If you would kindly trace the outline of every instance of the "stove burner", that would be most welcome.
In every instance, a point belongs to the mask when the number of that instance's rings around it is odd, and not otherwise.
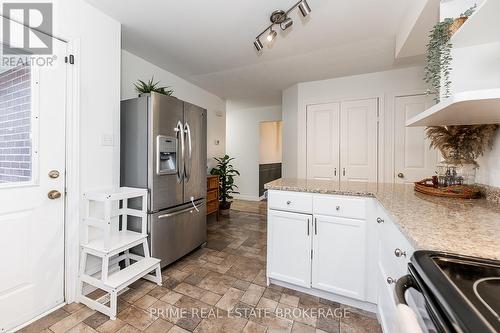
[[[474,282],[473,288],[474,292],[477,297],[484,305],[496,318],[500,323],[500,315],[496,310],[500,310],[500,297],[498,297],[498,293],[500,289],[500,277],[489,277],[480,279]]]

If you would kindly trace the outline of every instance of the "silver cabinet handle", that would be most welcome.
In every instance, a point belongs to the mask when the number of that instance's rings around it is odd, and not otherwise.
[[[346,176],[346,170],[347,169],[343,168],[343,176]]]
[[[395,284],[396,282],[396,280],[391,277],[387,277],[386,281],[387,281],[388,284]]]
[[[377,221],[377,223],[381,224],[385,222],[384,219],[383,219],[379,217],[378,217],[376,221]]]
[[[310,233],[310,219],[307,219],[307,234],[309,237]]]
[[[315,235],[317,235],[317,218],[315,218],[314,227],[315,231]]]
[[[290,201],[287,201],[286,204],[289,205],[293,202]]]
[[[342,208],[338,205],[336,207],[337,212],[338,211]]]
[[[187,159],[188,160],[184,159],[184,174],[186,178],[187,181],[189,181],[191,175],[192,161],[192,140],[190,127],[187,121],[184,126],[184,131],[187,138],[187,151],[188,149],[187,155]]]
[[[400,257],[406,257],[406,251],[404,251],[398,248],[397,247],[394,251],[394,255],[399,258]]]
[[[203,202],[193,207],[193,206],[171,213],[169,213],[158,216],[158,219],[162,219],[176,216],[187,212],[191,212],[196,209],[198,209],[205,205],[205,204],[204,200]]]
[[[334,176],[337,176],[337,168],[334,168]]]

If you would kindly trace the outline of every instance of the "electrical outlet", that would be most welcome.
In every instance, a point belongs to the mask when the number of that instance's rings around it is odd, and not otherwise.
[[[101,145],[104,146],[114,146],[114,139],[112,134],[102,134],[101,139]]]

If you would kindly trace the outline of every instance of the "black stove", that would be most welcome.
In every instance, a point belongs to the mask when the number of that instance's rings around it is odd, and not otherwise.
[[[424,296],[426,309],[438,332],[472,332],[477,333],[500,332],[500,261],[489,260],[446,253],[426,251],[416,251],[412,257],[409,266],[409,275],[401,279],[396,286],[396,292],[400,302],[405,302],[404,297],[405,290],[411,287],[415,288]]]

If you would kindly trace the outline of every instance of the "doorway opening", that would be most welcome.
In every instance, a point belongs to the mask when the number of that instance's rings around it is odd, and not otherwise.
[[[263,199],[265,190],[264,185],[269,182],[281,178],[282,174],[282,121],[268,121],[260,123],[260,135],[259,158],[259,195],[261,199]]]

